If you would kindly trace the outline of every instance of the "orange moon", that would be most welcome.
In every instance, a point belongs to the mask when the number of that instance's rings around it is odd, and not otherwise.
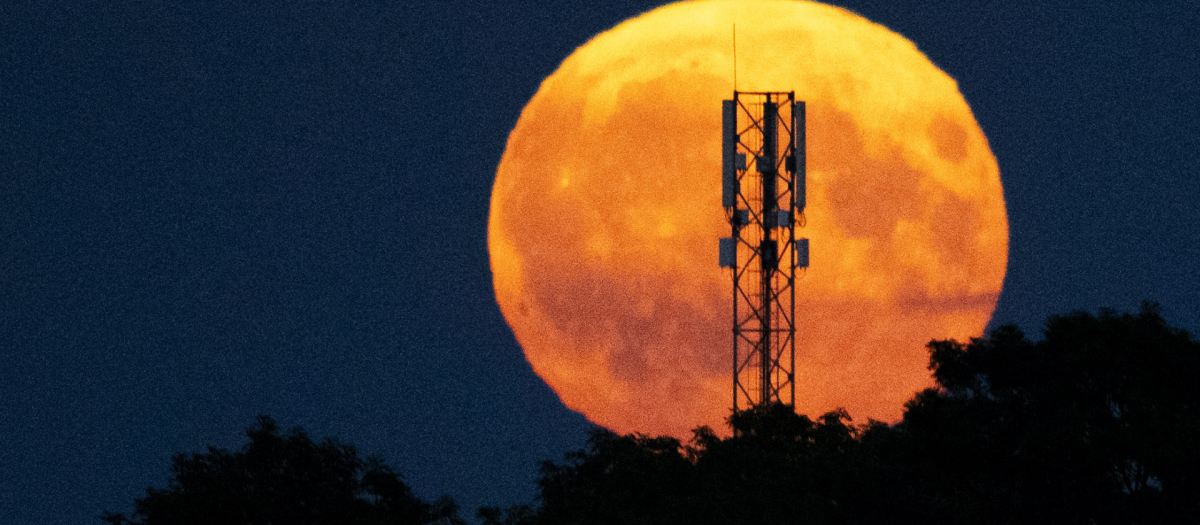
[[[808,223],[796,233],[811,240],[811,266],[796,278],[796,411],[814,415],[842,406],[857,420],[897,420],[914,392],[931,385],[924,345],[931,339],[979,337],[994,310],[1006,270],[1008,227],[999,170],[986,138],[955,83],[904,37],[843,9],[813,3],[776,0],[719,0],[671,4],[622,23],[579,48],[547,79],[521,113],[499,165],[491,199],[488,238],[496,299],[534,371],[556,391],[565,405],[613,431],[685,436],[702,423],[723,432],[732,404],[732,273],[718,266],[718,239],[731,233],[721,205],[721,100],[732,98],[734,62],[730,30],[737,28],[737,88],[743,91],[793,91],[808,105]]]

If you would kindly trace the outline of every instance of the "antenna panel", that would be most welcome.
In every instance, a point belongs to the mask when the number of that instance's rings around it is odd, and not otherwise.
[[[798,101],[793,104],[792,113],[792,124],[794,136],[794,151],[792,163],[794,165],[795,179],[794,205],[797,212],[802,213],[806,206],[806,175],[807,171],[806,160],[806,102]]]
[[[737,246],[736,239],[729,237],[719,239],[719,263],[721,267],[730,268],[736,268],[736,258]]]
[[[796,239],[795,250],[796,253],[795,258],[795,267],[800,268],[809,268],[809,239],[805,238]]]
[[[745,160],[744,155],[737,155],[737,111],[736,100],[723,100],[722,105],[722,205],[726,208],[736,207],[737,199],[740,188],[737,174],[739,162],[744,166]]]

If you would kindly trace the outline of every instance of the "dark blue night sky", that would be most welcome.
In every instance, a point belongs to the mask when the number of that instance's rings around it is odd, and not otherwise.
[[[583,445],[589,423],[564,407],[531,371],[495,303],[485,248],[490,187],[508,132],[543,78],[587,38],[657,4],[637,1],[523,3],[70,0],[0,4],[0,524],[97,523],[101,510],[126,511],[148,486],[164,486],[171,454],[242,445],[242,432],[261,413],[384,457],[427,500],[448,492],[472,515],[475,506],[525,503],[533,497],[539,462]],[[1016,323],[1035,335],[1048,314],[1103,307],[1134,311],[1143,299],[1158,300],[1169,323],[1200,333],[1200,34],[1200,14],[1188,3],[992,3],[936,7],[909,2],[848,2],[841,4],[908,37],[958,82],[999,159],[1010,219],[1010,266],[993,323]]]

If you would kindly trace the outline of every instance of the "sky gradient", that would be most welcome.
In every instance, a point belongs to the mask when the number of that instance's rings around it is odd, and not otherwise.
[[[170,454],[242,445],[242,432],[260,413],[384,457],[423,498],[454,495],[465,508],[526,502],[533,497],[538,462],[582,446],[589,424],[563,406],[530,369],[495,304],[486,248],[490,188],[508,133],[542,79],[588,38],[657,5],[649,2],[546,2],[521,6],[490,3],[191,2],[68,2],[0,6],[0,444],[0,522],[17,525],[88,523],[104,509],[126,512],[147,487],[165,485]],[[1048,314],[1103,307],[1134,310],[1143,299],[1159,301],[1168,323],[1200,332],[1200,157],[1200,19],[1184,1],[1145,6],[1027,2],[936,8],[909,2],[839,4],[906,36],[958,83],[999,162],[1010,226],[1008,271],[992,323],[1015,323],[1035,335]]]

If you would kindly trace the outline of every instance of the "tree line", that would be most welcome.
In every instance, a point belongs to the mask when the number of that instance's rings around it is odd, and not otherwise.
[[[906,404],[902,420],[891,425],[875,421],[857,425],[840,409],[812,419],[782,405],[765,405],[730,416],[731,437],[721,437],[709,427],[698,427],[686,443],[670,436],[620,435],[594,428],[584,449],[542,464],[538,499],[526,505],[478,509],[476,516],[487,525],[664,524],[1054,523],[1059,524],[1200,523],[1200,345],[1185,331],[1167,326],[1155,305],[1145,303],[1138,314],[1119,314],[1111,310],[1049,317],[1041,341],[1031,341],[1015,326],[1003,326],[970,341],[936,340],[929,343],[930,369],[937,386],[918,393]],[[265,417],[247,433],[251,442],[236,454],[217,449],[173,459],[171,484],[136,500],[133,516],[104,514],[112,524],[207,523],[463,523],[456,505],[447,497],[429,504],[414,497],[398,475],[377,459],[358,460],[352,448],[330,440],[317,444],[297,429],[285,435]]]

